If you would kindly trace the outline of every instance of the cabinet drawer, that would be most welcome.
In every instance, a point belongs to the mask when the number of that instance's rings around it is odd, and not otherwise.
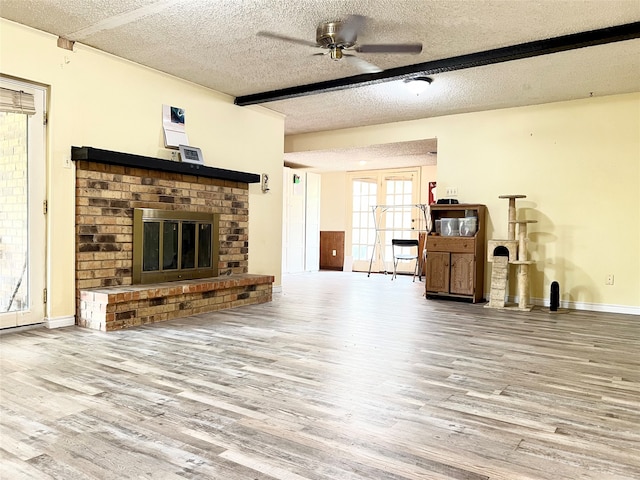
[[[465,253],[473,253],[475,250],[475,237],[453,237],[429,236],[427,239],[427,252],[434,251],[448,252]]]

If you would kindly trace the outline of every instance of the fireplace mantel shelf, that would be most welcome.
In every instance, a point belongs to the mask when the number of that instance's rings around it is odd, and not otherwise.
[[[260,183],[260,176],[256,174],[223,169],[184,162],[180,162],[112,151],[82,146],[84,147],[72,147],[71,152],[71,159],[74,161],[88,161],[106,164],[117,165],[126,167],[143,168],[155,170],[232,181],[244,183]]]

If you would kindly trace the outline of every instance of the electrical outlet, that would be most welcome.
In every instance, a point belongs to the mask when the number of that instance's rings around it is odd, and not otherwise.
[[[337,251],[335,250],[336,249],[332,250],[332,256],[336,256],[337,255]]]
[[[457,187],[447,187],[445,191],[445,195],[448,197],[456,196],[458,195],[458,191]]]
[[[614,274],[608,274],[605,281],[605,285],[614,285]]]
[[[70,169],[72,165],[71,162],[70,154],[65,154],[64,157],[64,164],[63,162],[64,168]]]

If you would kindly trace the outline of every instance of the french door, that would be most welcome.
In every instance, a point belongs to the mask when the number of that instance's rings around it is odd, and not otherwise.
[[[0,329],[44,322],[44,307],[46,228],[44,210],[46,169],[45,164],[45,116],[46,92],[43,88],[7,79],[0,79],[1,96],[0,109],[0,136],[3,140],[0,161]]]
[[[350,190],[350,202],[349,209],[351,213],[346,237],[347,251],[351,251],[353,259],[352,270],[357,271],[368,271],[371,264],[371,271],[392,271],[391,238],[417,239],[419,229],[424,228],[421,210],[414,207],[419,201],[419,170],[410,170],[363,172],[354,172],[348,175]],[[398,266],[400,271],[412,272],[415,265],[402,261]]]

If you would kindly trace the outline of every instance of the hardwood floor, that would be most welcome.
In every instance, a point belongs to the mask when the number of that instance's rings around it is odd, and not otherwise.
[[[75,327],[10,333],[0,336],[1,368],[0,405],[0,479],[219,479],[223,480],[378,479],[551,479],[639,479],[640,471],[640,317],[586,312],[550,314],[538,309],[530,313],[491,310],[475,305],[423,298],[424,283],[404,277],[329,272],[284,277],[283,290],[272,303],[207,314],[119,332],[104,333]]]

